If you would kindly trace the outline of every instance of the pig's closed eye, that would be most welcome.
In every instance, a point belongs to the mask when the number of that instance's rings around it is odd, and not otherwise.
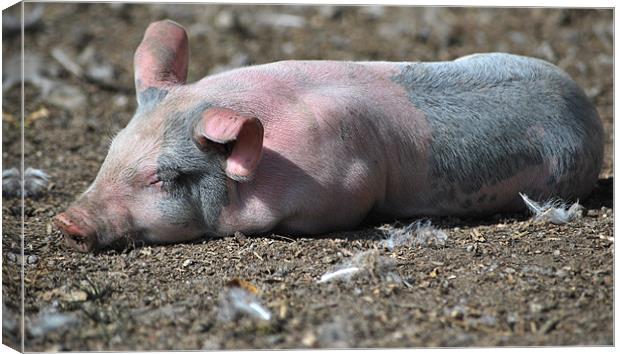
[[[157,186],[162,186],[163,182],[164,181],[158,180],[152,180],[151,182],[150,180],[150,185]]]
[[[154,181],[155,185],[164,188],[169,188],[174,186],[182,179],[184,175],[177,170],[161,170],[157,172],[156,177]]]
[[[154,188],[157,190],[169,190],[174,184],[174,180],[165,180],[158,178],[154,179],[149,182],[149,187]]]
[[[154,173],[147,178],[147,182],[149,186],[155,186],[159,187],[162,185],[162,181],[156,173]]]
[[[180,175],[177,171],[171,170],[160,171],[154,175],[151,181],[151,185],[154,185],[158,187],[167,187],[173,184],[178,179]]]

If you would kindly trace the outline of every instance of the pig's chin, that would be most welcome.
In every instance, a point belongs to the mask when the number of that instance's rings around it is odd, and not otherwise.
[[[195,230],[174,228],[166,227],[162,227],[158,228],[152,228],[148,230],[143,231],[140,236],[140,240],[147,243],[160,244],[174,243],[186,241],[198,238],[202,235],[199,231]]]
[[[104,236],[100,238],[101,242],[96,245],[96,249],[102,250],[103,249],[112,249],[121,250],[133,245],[134,246],[138,246],[144,243],[142,240],[142,235],[139,233],[133,232],[117,235],[112,236],[114,237],[108,237]]]
[[[120,250],[128,248],[139,247],[150,244],[165,243],[154,238],[150,232],[146,230],[135,230],[133,231],[127,232],[120,234],[116,234],[113,236],[104,236],[100,237],[100,242],[96,244],[95,249],[113,249]]]

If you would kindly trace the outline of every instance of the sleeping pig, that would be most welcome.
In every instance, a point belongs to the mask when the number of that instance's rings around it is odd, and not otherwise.
[[[54,222],[64,235],[67,244],[83,252],[123,239],[142,240],[149,242],[175,242],[207,236],[227,235],[239,231],[250,235],[271,232],[299,235],[308,235],[352,228],[369,218],[374,220],[417,216],[480,215],[522,210],[519,191],[533,198],[584,198],[593,188],[601,167],[603,152],[603,131],[597,112],[578,85],[557,67],[538,59],[499,53],[473,55],[446,62],[376,62],[286,61],[237,69],[187,83],[189,50],[187,34],[179,24],[166,20],[150,24],[134,56],[135,82],[138,107],[130,123],[115,137],[96,179],[67,211],[56,216]]]

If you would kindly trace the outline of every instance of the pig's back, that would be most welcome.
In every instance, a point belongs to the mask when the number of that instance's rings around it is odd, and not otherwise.
[[[433,181],[426,196],[427,203],[436,206],[426,211],[430,213],[467,213],[504,206],[512,210],[518,203],[516,192],[523,192],[538,198],[556,196],[567,198],[584,196],[591,190],[600,170],[603,150],[603,132],[597,112],[577,84],[558,68],[541,60],[512,55],[495,53],[469,56],[450,62],[400,64],[400,73],[392,79],[406,88],[411,103],[426,115],[431,133],[428,178]]]

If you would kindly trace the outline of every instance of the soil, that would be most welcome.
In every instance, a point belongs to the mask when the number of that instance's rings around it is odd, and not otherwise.
[[[614,238],[613,233],[613,10],[358,7],[183,5],[46,3],[42,18],[25,32],[26,55],[42,59],[42,76],[58,84],[47,96],[32,82],[25,83],[24,165],[44,170],[52,177],[47,191],[39,198],[26,198],[23,207],[24,258],[21,258],[22,211],[21,199],[2,199],[2,242],[3,344],[21,349],[21,281],[24,280],[25,351],[80,350],[124,350],[353,347],[613,345]],[[308,237],[275,236],[251,237],[240,235],[173,245],[133,245],[124,249],[82,254],[66,248],[50,217],[64,210],[93,180],[105,156],[110,137],[128,123],[136,107],[133,90],[132,55],[149,22],[169,17],[189,29],[191,52],[189,80],[233,67],[290,59],[427,61],[448,60],[476,52],[505,51],[543,58],[560,66],[580,84],[595,104],[606,129],[606,156],[598,184],[584,204],[583,216],[563,226],[531,221],[529,215],[496,215],[483,219],[438,218],[430,220],[448,236],[444,245],[411,244],[390,249],[383,245],[384,231],[375,224],[349,231]],[[3,169],[20,165],[20,90],[18,84],[4,92],[2,133]],[[101,64],[113,69],[105,81],[73,74],[51,55],[56,47],[72,59],[91,49]],[[230,307],[225,300],[233,280],[271,314],[269,321],[250,315],[222,316]],[[347,280],[318,283],[321,276],[361,254],[366,255],[366,268]],[[20,52],[20,34],[10,33],[3,38],[3,63]],[[63,87],[69,94],[51,99]],[[27,13],[40,4],[25,3]],[[65,87],[79,87],[77,95]],[[394,227],[414,220],[399,220]],[[25,277],[19,274],[24,259]]]

